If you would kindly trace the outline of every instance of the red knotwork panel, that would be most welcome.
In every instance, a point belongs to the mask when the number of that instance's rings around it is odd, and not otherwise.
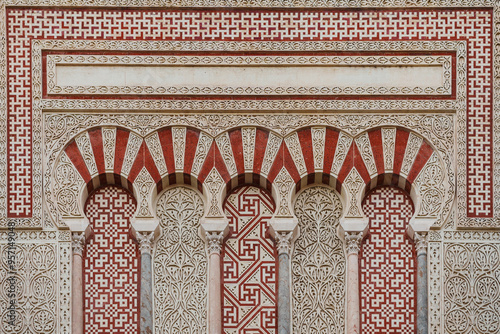
[[[138,247],[129,235],[130,225],[130,219],[136,210],[136,201],[126,190],[113,186],[108,186],[97,190],[89,199],[86,204],[85,211],[95,235],[86,248],[84,259],[85,334],[139,334],[139,256]]]
[[[266,333],[276,333],[277,323],[276,295],[277,289],[277,273],[276,254],[272,239],[266,236],[269,220],[272,216],[275,209],[274,201],[267,192],[257,187],[245,186],[238,189],[229,196],[224,206],[226,215],[229,219],[230,234],[225,243],[223,254],[223,327],[225,334],[245,333],[249,334]]]
[[[363,202],[363,210],[369,221],[369,234],[362,244],[360,255],[361,316],[361,333],[366,334],[412,334],[416,333],[416,259],[415,249],[412,242],[406,235],[406,229],[414,210],[410,197],[400,189],[392,187],[381,187],[370,193]]]

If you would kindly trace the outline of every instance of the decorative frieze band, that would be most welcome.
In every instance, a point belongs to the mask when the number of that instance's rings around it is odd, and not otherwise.
[[[347,55],[298,56],[292,55],[217,55],[213,56],[139,55],[47,55],[47,93],[63,95],[186,95],[318,95],[448,95],[452,93],[452,56],[408,56],[386,55]]]

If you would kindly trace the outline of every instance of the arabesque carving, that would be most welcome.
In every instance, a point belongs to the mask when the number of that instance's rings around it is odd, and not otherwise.
[[[293,332],[307,334],[334,333],[344,333],[345,305],[345,276],[346,262],[342,242],[337,235],[337,229],[342,211],[342,205],[338,196],[333,190],[325,187],[312,187],[304,190],[298,197],[295,203],[294,209],[299,223],[300,235],[294,244],[294,251],[292,257],[292,292],[293,304],[292,308]]]
[[[154,277],[154,299],[155,303],[154,318],[155,332],[164,334],[191,333],[206,333],[207,311],[207,256],[205,252],[205,244],[198,234],[198,230],[203,211],[203,202],[195,191],[185,187],[176,187],[168,190],[160,196],[157,206],[157,215],[160,220],[162,234],[156,243],[153,261]]]

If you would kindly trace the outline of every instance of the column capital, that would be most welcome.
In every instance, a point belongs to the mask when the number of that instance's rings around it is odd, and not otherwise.
[[[425,232],[415,232],[414,235],[415,249],[416,247],[417,256],[424,254],[427,254],[428,242],[428,234]]]
[[[297,238],[299,234],[298,220],[294,217],[289,218],[274,218],[270,220],[269,227],[269,232],[271,236],[275,241],[278,254],[290,254],[291,252],[293,243]]]
[[[222,248],[222,244],[224,237],[224,233],[222,232],[216,233],[218,232],[206,232],[205,236],[207,241],[207,247],[208,253],[209,255],[214,254],[220,254]]]
[[[363,238],[363,232],[351,233],[353,232],[345,232],[345,238],[346,244],[347,254],[353,254],[357,255],[359,254],[361,242]]]
[[[86,239],[85,232],[73,232],[72,235],[72,246],[73,254],[82,256],[83,255],[83,251],[86,241]]]
[[[293,234],[293,232],[280,232],[275,234],[275,238],[277,250],[279,255],[282,254],[290,254],[292,246]]]
[[[139,249],[142,255],[143,254],[151,254],[152,252],[152,246],[155,236],[155,231],[151,232],[136,232],[135,236],[139,245]]]

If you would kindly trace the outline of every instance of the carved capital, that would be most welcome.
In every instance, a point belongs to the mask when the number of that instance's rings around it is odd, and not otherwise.
[[[146,233],[148,232],[141,232],[143,233],[138,233],[136,234],[136,238],[139,244],[139,249],[142,255],[143,254],[147,253],[151,254],[152,252],[152,246],[154,238],[154,232]]]
[[[73,232],[72,235],[72,246],[73,254],[82,256],[84,247],[85,245],[85,232]]]
[[[427,233],[417,232],[415,232],[414,237],[415,246],[416,248],[417,256],[424,254],[427,254],[428,242],[428,240]]]
[[[345,237],[347,253],[348,255],[353,254],[357,255],[359,254],[361,242],[363,238],[363,232],[355,233],[351,233],[345,232]]]
[[[293,232],[290,232],[286,233],[282,232],[280,233],[276,233],[275,237],[277,250],[278,250],[278,254],[290,254],[291,248],[291,244],[293,236]]]
[[[222,242],[224,238],[224,233],[222,232],[218,233],[212,232],[213,233],[207,232],[206,231],[206,236],[208,253],[209,255],[214,254],[220,254],[222,247]]]

